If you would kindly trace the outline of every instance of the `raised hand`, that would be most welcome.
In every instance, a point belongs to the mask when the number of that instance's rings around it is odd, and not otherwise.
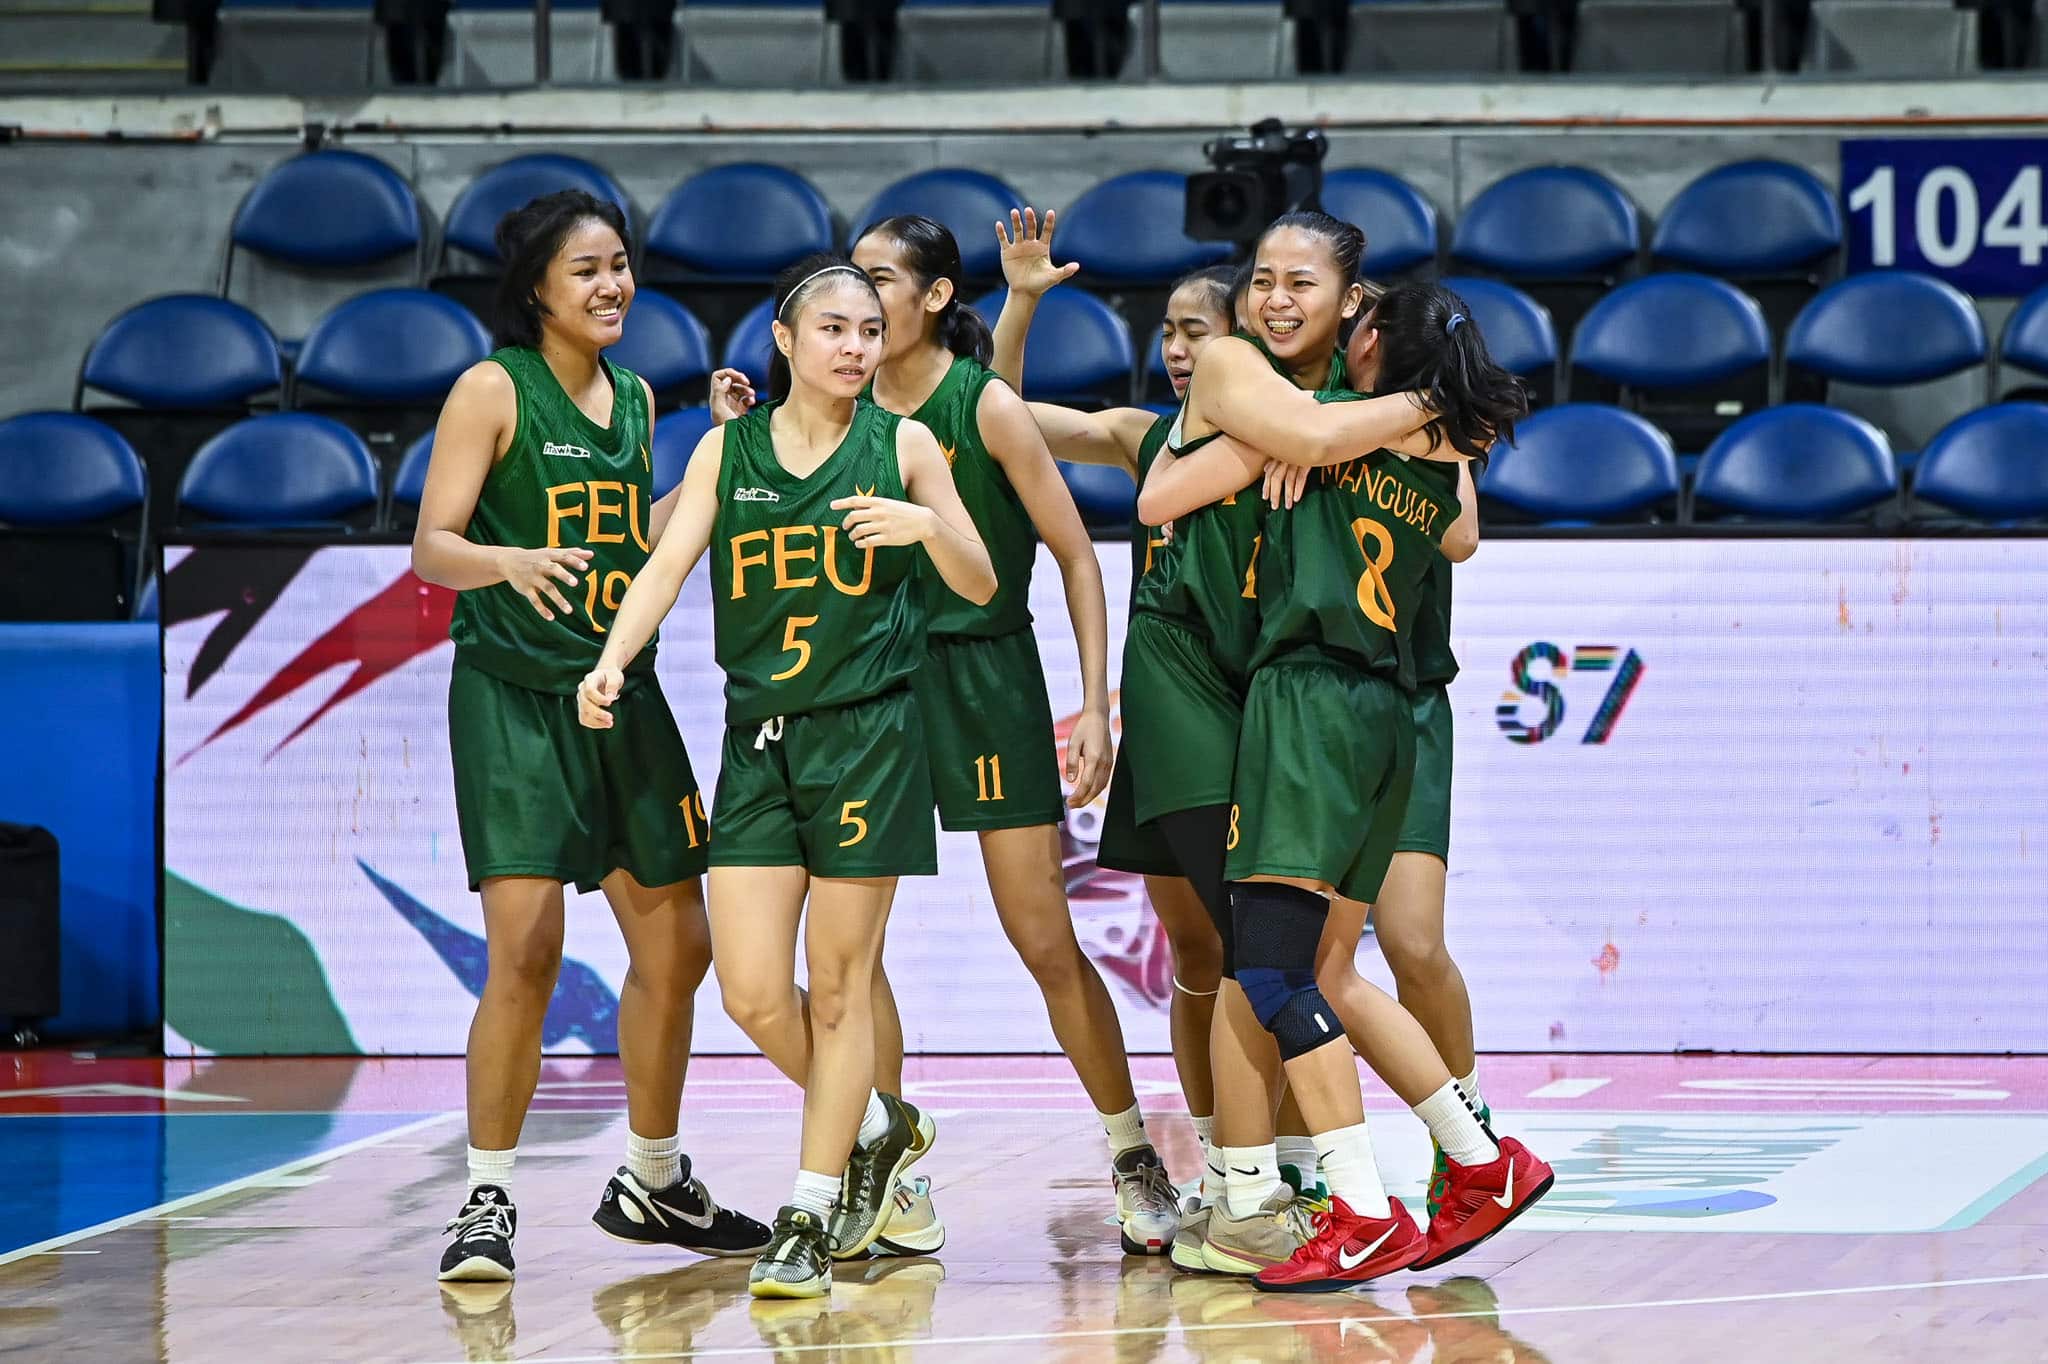
[[[1041,225],[1034,209],[1027,207],[1020,211],[1012,209],[1008,224],[999,219],[996,228],[1001,248],[1001,263],[1007,285],[1012,291],[1031,296],[1041,295],[1071,277],[1081,268],[1077,261],[1059,267],[1052,263],[1050,248],[1057,210],[1047,210]]]

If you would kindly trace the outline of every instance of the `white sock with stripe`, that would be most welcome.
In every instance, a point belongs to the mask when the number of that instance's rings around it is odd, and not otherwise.
[[[1341,1197],[1354,1214],[1372,1218],[1385,1218],[1391,1214],[1391,1206],[1375,1160],[1367,1124],[1359,1124],[1318,1134],[1314,1138],[1324,1179],[1334,1196]]]
[[[1434,1139],[1451,1160],[1462,1165],[1484,1165],[1498,1158],[1498,1147],[1486,1132],[1456,1081],[1447,1081],[1440,1089],[1413,1108],[1414,1113],[1427,1125]]]

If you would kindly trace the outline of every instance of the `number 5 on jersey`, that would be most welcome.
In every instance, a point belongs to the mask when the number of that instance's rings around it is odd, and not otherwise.
[[[796,676],[805,670],[812,658],[813,652],[810,642],[798,637],[798,631],[817,624],[819,616],[793,616],[787,619],[782,651],[796,654],[796,661],[784,670],[771,675],[770,681],[784,681]]]

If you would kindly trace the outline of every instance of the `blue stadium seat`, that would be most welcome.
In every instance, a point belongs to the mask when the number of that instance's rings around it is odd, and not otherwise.
[[[1106,466],[1055,461],[1085,523],[1093,528],[1128,528],[1135,511],[1137,490],[1124,469]]]
[[[1549,310],[1514,286],[1499,281],[1473,277],[1445,277],[1440,283],[1464,300],[1485,339],[1491,354],[1502,367],[1526,380],[1530,386],[1532,403],[1545,406],[1556,399],[1560,354],[1559,343]]]
[[[2010,394],[2016,388],[2027,387],[2030,396],[2038,392],[2048,392],[2042,385],[2048,385],[2048,286],[2043,286],[2023,299],[2008,319],[2003,330],[1999,347],[2000,369],[1998,390],[2001,395]],[[2021,372],[2022,382],[2016,384],[2008,370]],[[2031,384],[2023,382],[2028,375],[2035,381]]]
[[[236,214],[221,285],[221,294],[227,294],[237,248],[302,267],[337,268],[367,265],[407,252],[419,253],[423,240],[421,206],[410,183],[386,163],[358,152],[323,149],[296,157],[273,168],[244,198]]]
[[[1432,203],[1408,182],[1386,171],[1374,169],[1349,169],[1326,172],[1321,198],[1324,210],[1363,229],[1367,241],[1362,268],[1366,276],[1377,279],[1436,262],[1439,240],[1438,214]]]
[[[1696,178],[1663,211],[1652,239],[1653,258],[1736,279],[1811,269],[1840,249],[1844,227],[1834,196],[1817,178],[1803,168],[1780,161],[1752,160],[1723,165]]]
[[[1033,319],[1031,341],[1025,356],[1024,395],[1035,400],[1097,405],[1123,398],[1128,392],[1133,364],[1130,329],[1116,312],[1093,294],[1062,288],[1045,294]],[[973,304],[992,327],[1002,310],[1007,291],[999,290]]]
[[[729,335],[720,367],[738,369],[749,377],[758,398],[765,401],[768,395],[769,370],[774,351],[772,328],[774,304],[772,298],[762,301],[743,316]]]
[[[1968,297],[1942,280],[1908,271],[1878,271],[1849,277],[1821,292],[1793,321],[1784,343],[1783,399],[1790,401],[1821,401],[1857,413],[1883,428],[1895,449],[1914,451],[1957,416],[1983,404],[1988,376],[1977,368],[1987,360],[1988,348],[1984,323]]]
[[[0,622],[116,621],[130,616],[152,557],[145,552],[149,486],[141,459],[117,432],[89,417],[69,412],[32,412],[0,421]]]
[[[1546,166],[1515,172],[1483,190],[1458,219],[1449,252],[1454,263],[1513,280],[1550,311],[1559,329],[1568,336],[1589,306],[1634,266],[1642,235],[1635,203],[1603,174],[1580,167]]]
[[[294,377],[294,400],[308,386],[348,400],[378,404],[439,404],[462,372],[491,353],[490,335],[473,314],[447,298],[419,289],[385,289],[357,295],[331,310],[314,325],[302,344]]]
[[[1953,374],[1985,360],[1988,346],[1982,321],[1968,297],[1941,280],[1909,271],[1879,271],[1851,276],[1823,291],[1796,319],[1786,340],[1786,363],[1826,378],[1868,385],[1917,383]]]
[[[391,500],[394,512],[400,505],[408,509],[408,513],[403,519],[406,525],[411,523],[423,496],[432,453],[434,432],[428,431],[419,436],[406,451],[399,463],[392,481]]]
[[[239,304],[207,295],[182,294],[161,296],[133,306],[110,322],[86,353],[73,399],[77,409],[86,388],[118,397],[141,407],[188,410],[243,408],[251,398],[282,387],[284,370],[276,338],[256,315]]]
[[[1598,301],[1579,323],[1572,345],[1573,398],[1613,401],[1647,416],[1686,449],[1698,451],[1736,417],[1769,404],[1770,339],[1763,313],[1755,300],[1728,283],[1702,274],[1678,272],[1652,275],[1623,284]]]
[[[294,412],[254,417],[227,429],[200,450],[185,473],[178,495],[180,524],[188,528],[214,524],[246,529],[278,530],[366,525],[373,519],[378,498],[377,468],[368,450],[352,431],[329,418]]]
[[[1669,437],[1639,415],[1606,405],[1572,403],[1536,412],[1517,426],[1514,442],[1498,445],[1478,487],[1482,497],[1533,521],[1556,523],[1606,523],[1655,519],[1666,508],[1676,511],[1680,490],[1679,470]]]
[[[0,523],[16,527],[58,527],[105,522],[142,508],[148,495],[144,466],[132,447],[118,433],[93,418],[69,412],[30,412],[0,421]]]
[[[1860,417],[1831,407],[1800,403],[1765,409],[1736,423],[1711,446],[1699,464],[1693,494],[1694,520],[1729,518],[1810,523],[1857,520],[1894,499],[1899,481],[1892,451],[1883,433]]]
[[[701,439],[715,425],[708,406],[695,406],[680,409],[663,416],[656,425],[652,442],[652,493],[657,501],[681,482],[691,456]]]
[[[968,279],[991,280],[1001,277],[1000,246],[994,231],[995,222],[1026,206],[1023,197],[1004,181],[983,171],[963,168],[938,168],[912,174],[882,189],[861,211],[849,236],[849,248],[872,224],[889,217],[916,213],[939,222],[949,229],[958,243]]]
[[[831,249],[833,242],[831,214],[825,198],[807,179],[783,167],[757,163],[737,163],[713,167],[690,177],[669,194],[656,211],[647,229],[647,251],[697,274],[754,283],[770,282],[778,271],[809,253]]]
[[[1579,167],[1547,166],[1515,172],[1483,190],[1458,219],[1451,247],[1452,258],[1512,278],[1551,279],[1610,273],[1632,260],[1639,246],[1640,230],[1636,206],[1620,188],[1599,172]]]
[[[1083,283],[1167,284],[1184,273],[1228,259],[1228,245],[1193,241],[1179,230],[1184,217],[1186,176],[1178,172],[1155,170],[1122,174],[1088,189],[1061,214],[1058,240],[1061,253],[1083,265]]]
[[[652,388],[659,407],[672,407],[681,402],[687,389],[700,395],[713,368],[710,338],[705,328],[685,306],[652,288],[639,289],[626,315],[620,341],[605,353],[611,361],[644,377]]]
[[[2048,518],[2048,403],[2012,402],[1989,407],[1963,416],[1939,433],[1921,455],[1912,485],[1915,499],[1980,520],[2000,523]]]
[[[497,223],[505,214],[542,195],[566,189],[579,189],[616,204],[631,222],[631,207],[626,195],[607,172],[582,158],[556,153],[536,153],[512,158],[488,169],[465,188],[449,210],[443,234],[443,253],[452,246],[491,263],[498,259],[494,238]]]

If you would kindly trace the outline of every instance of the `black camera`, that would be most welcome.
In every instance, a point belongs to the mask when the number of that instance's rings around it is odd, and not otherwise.
[[[1253,125],[1248,136],[1222,137],[1206,144],[1203,150],[1213,169],[1189,176],[1185,200],[1183,232],[1195,240],[1249,244],[1275,219],[1290,211],[1319,208],[1323,163],[1329,146],[1319,128],[1289,132],[1279,119],[1267,119]]]

